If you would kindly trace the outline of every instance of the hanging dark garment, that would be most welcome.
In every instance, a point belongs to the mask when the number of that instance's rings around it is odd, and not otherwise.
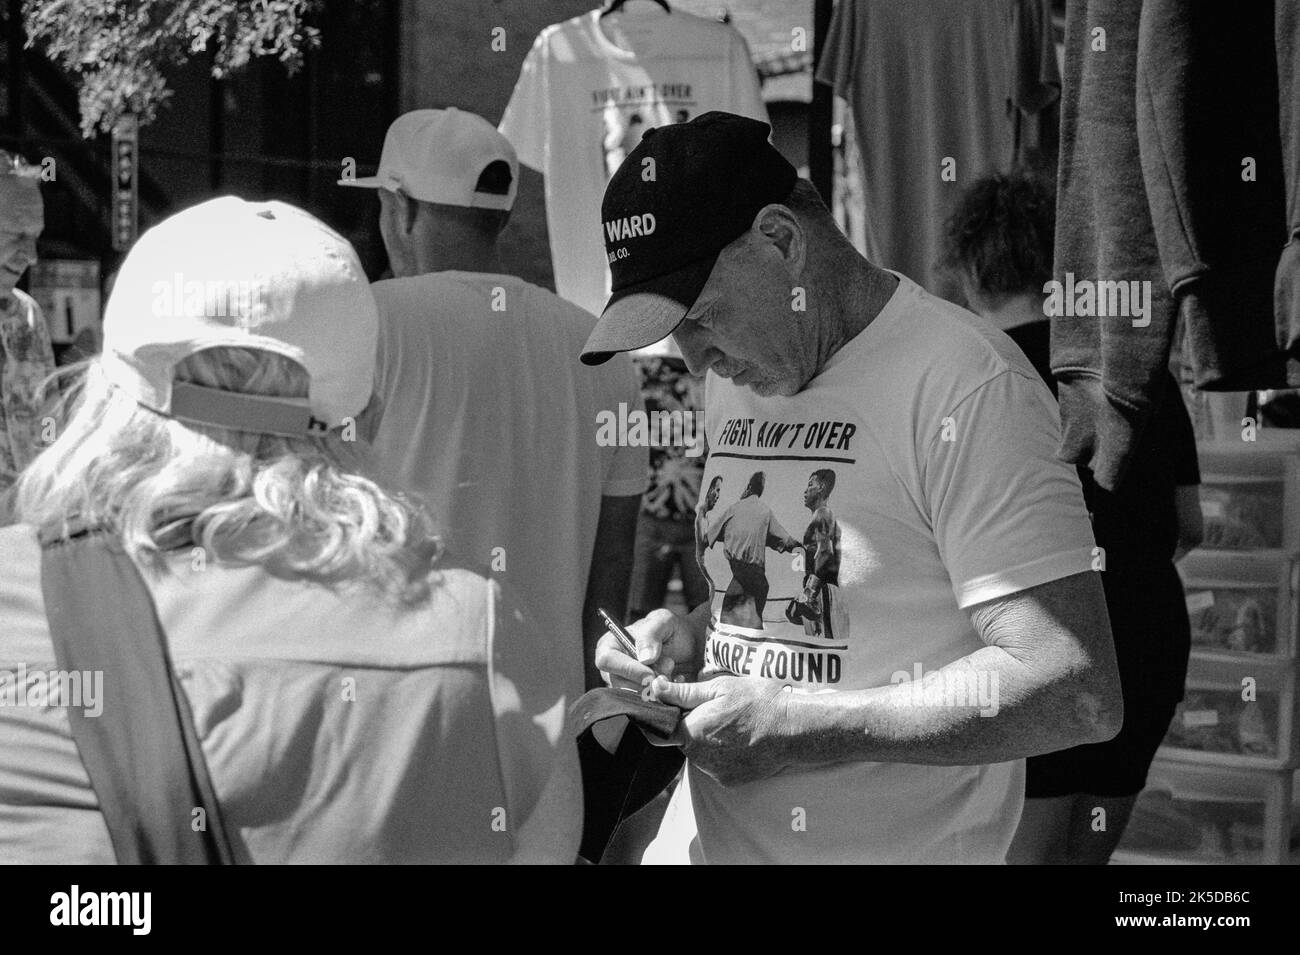
[[[1285,238],[1272,3],[1187,3],[1175,0],[1074,0],[1068,6],[1054,278],[1070,293],[1063,295],[1064,312],[1052,315],[1052,368],[1060,383],[1064,459],[1090,467],[1101,489],[1117,489],[1154,408],[1162,400],[1175,326],[1183,318],[1198,386],[1212,391],[1283,387],[1300,368],[1278,349],[1274,333],[1273,276]]]
[[[1286,233],[1273,4],[1266,2],[1143,0],[1138,46],[1137,129],[1144,177],[1164,277],[1175,298],[1185,329],[1196,386],[1205,390],[1238,391],[1287,386],[1287,361],[1274,339],[1273,281]],[[1291,362],[1292,384],[1300,384],[1300,363]]]

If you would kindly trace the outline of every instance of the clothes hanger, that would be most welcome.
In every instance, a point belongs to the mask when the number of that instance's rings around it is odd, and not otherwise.
[[[628,0],[608,0],[601,11],[600,17],[604,17],[612,13],[620,11],[625,5]],[[651,0],[662,8],[665,14],[671,14],[672,10],[667,0]]]

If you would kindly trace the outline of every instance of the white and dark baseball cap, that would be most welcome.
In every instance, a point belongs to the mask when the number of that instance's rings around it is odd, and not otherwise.
[[[338,180],[339,185],[400,191],[414,199],[446,205],[510,211],[515,199],[518,182],[518,160],[513,146],[491,123],[476,114],[452,108],[415,110],[399,116],[390,126],[386,135],[376,176]],[[508,168],[508,182],[487,191],[481,180],[490,164],[504,162]]]
[[[303,210],[279,201],[253,202],[226,195],[183,210],[145,232],[126,255],[105,310],[102,367],[109,380],[145,407],[180,420],[250,432],[294,436],[321,435],[357,417],[373,394],[378,332],[377,306],[355,251],[342,236]],[[306,399],[238,393],[174,380],[175,365],[191,355],[217,346],[260,349],[292,359],[303,367],[311,380]]]
[[[583,363],[596,366],[619,352],[643,348],[669,335],[683,319],[706,284],[719,253],[751,227],[755,216],[766,204],[785,202],[797,180],[797,171],[769,141],[770,126],[757,120],[712,110],[686,122],[647,130],[606,186],[601,215],[607,258],[612,277],[611,296],[580,357]]]

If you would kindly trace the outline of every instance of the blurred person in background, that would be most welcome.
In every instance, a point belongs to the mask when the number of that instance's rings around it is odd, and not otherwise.
[[[680,581],[682,609],[689,611],[711,598],[710,586],[696,554],[695,530],[700,511],[708,512],[714,502],[701,499],[701,482],[704,470],[703,407],[703,380],[691,375],[670,339],[631,355],[641,379],[642,396],[650,422],[678,419],[683,423],[679,433],[658,433],[659,444],[651,448],[648,485],[642,498],[636,536],[636,545],[628,604],[630,619],[638,619],[665,605],[674,573]]]
[[[1122,729],[1116,738],[1027,759],[1025,809],[1007,861],[1024,864],[1105,864],[1120,841],[1149,768],[1183,695],[1190,645],[1190,630],[1183,589],[1174,561],[1201,542],[1199,474],[1192,424],[1173,376],[1166,373],[1166,388],[1124,482],[1115,493],[1100,489],[1085,466],[1078,469],[1096,540],[1106,559],[1102,578],[1120,672],[1125,714]],[[1056,193],[1050,178],[1040,172],[1020,171],[983,178],[970,187],[947,223],[945,263],[961,282],[970,307],[1015,340],[1055,395],[1057,385],[1050,369],[1050,324],[1043,310],[1045,284],[1052,279]],[[1096,809],[1105,811],[1105,828],[1095,829]]]
[[[627,357],[603,370],[586,368],[576,360],[597,319],[546,290],[504,273],[497,242],[517,195],[518,165],[513,147],[490,123],[473,113],[452,109],[410,111],[393,122],[386,135],[376,177],[340,180],[340,185],[376,189],[380,201],[379,223],[394,278],[373,285],[380,314],[377,389],[384,413],[374,443],[378,460],[394,483],[425,498],[453,549],[512,583],[540,617],[534,638],[544,641],[572,696],[601,682],[591,660],[596,641],[605,632],[597,607],[622,617],[626,609],[637,515],[646,482],[646,448],[598,444],[597,415],[642,408],[637,379]]]
[[[54,568],[78,584],[62,595],[76,605],[78,589],[101,597],[114,583],[83,572],[107,547],[148,590],[149,619],[124,620],[111,592],[78,621],[95,643],[120,646],[141,628],[160,628],[183,716],[190,715],[235,863],[573,862],[577,851],[582,805],[575,746],[564,730],[566,691],[536,635],[538,623],[501,587],[442,549],[417,505],[372,478],[368,447],[356,440],[356,417],[372,402],[378,319],[373,297],[352,248],[324,224],[291,205],[221,197],[180,212],[144,234],[128,254],[106,309],[104,355],[90,361],[60,436],[23,472],[16,490],[20,522],[0,533],[0,862],[111,863],[132,843],[109,811],[134,784],[131,773],[165,743],[165,727],[144,725],[120,752],[88,753],[74,726],[126,721],[148,701],[121,689],[136,675],[106,671],[97,713],[84,714],[66,701],[21,706],[38,677],[68,651],[61,605],[46,604]],[[191,805],[174,807],[189,837]],[[168,825],[157,812],[143,817],[146,826]]]
[[[37,302],[15,286],[29,266],[37,261],[36,243],[45,223],[40,186],[40,168],[25,163],[21,158],[0,150],[0,524],[10,522],[10,490],[19,473],[42,450],[42,419],[47,411],[43,398],[43,384],[56,367],[47,325]]]

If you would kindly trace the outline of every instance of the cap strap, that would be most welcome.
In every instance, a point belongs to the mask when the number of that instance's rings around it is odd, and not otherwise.
[[[322,436],[330,430],[328,423],[314,417],[306,399],[244,394],[202,386],[189,382],[173,382],[171,389],[170,416],[184,421],[248,432],[271,434],[289,437]]]

